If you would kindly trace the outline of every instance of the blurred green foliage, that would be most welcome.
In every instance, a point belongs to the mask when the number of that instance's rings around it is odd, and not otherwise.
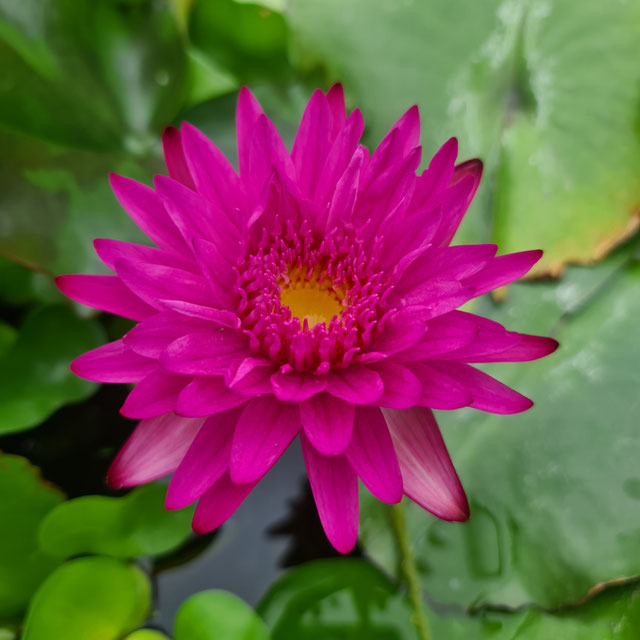
[[[433,639],[632,640],[640,627],[638,587],[632,584],[591,597],[595,586],[639,575],[640,528],[637,421],[640,380],[637,349],[640,277],[637,241],[632,241],[595,266],[568,266],[599,260],[636,231],[640,199],[640,0],[617,2],[558,0],[419,1],[351,0],[0,0],[0,435],[34,428],[60,407],[86,399],[97,387],[70,374],[68,361],[105,341],[104,321],[64,301],[52,283],[53,274],[103,271],[90,242],[96,237],[145,241],[111,195],[106,176],[111,170],[149,183],[154,172],[162,172],[160,136],[165,125],[187,120],[209,134],[230,158],[235,159],[234,111],[237,88],[249,83],[289,145],[311,89],[341,80],[350,108],[361,107],[367,123],[366,142],[372,146],[412,103],[420,105],[425,164],[440,144],[453,134],[459,137],[462,157],[481,156],[485,163],[484,183],[461,231],[459,242],[497,241],[503,252],[540,247],[546,252],[537,274],[562,274],[561,279],[514,285],[503,301],[481,299],[474,309],[519,331],[556,335],[563,345],[554,356],[540,362],[486,368],[536,400],[537,408],[510,419],[467,410],[438,416],[472,504],[473,518],[463,525],[439,522],[410,503],[406,512],[423,588],[444,607],[428,605]],[[0,626],[0,637],[91,639],[155,640],[170,635],[142,627],[151,612],[149,576],[128,559],[154,567],[153,557],[179,549],[189,537],[190,512],[165,513],[161,485],[150,485],[123,496],[85,496],[68,501],[23,458],[0,454]],[[188,598],[176,617],[175,640],[207,640],[213,627],[225,638],[416,638],[386,508],[363,495],[362,542],[365,552],[398,582],[364,561],[327,561],[295,568],[274,584],[257,608],[269,631],[249,607],[230,594],[210,590]],[[113,321],[107,327],[111,339],[126,329]]]

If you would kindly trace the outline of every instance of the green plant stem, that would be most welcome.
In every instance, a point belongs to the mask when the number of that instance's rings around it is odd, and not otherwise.
[[[422,597],[422,593],[414,556],[410,543],[407,530],[404,503],[400,502],[391,506],[391,520],[401,559],[401,569],[407,584],[409,598],[412,609],[412,622],[417,630],[420,640],[430,640],[430,635]]]

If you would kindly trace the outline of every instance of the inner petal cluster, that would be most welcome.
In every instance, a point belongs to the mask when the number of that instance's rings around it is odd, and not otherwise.
[[[377,324],[384,313],[382,294],[382,278],[371,256],[367,256],[360,243],[346,233],[334,233],[322,240],[309,230],[294,232],[291,228],[288,233],[280,235],[264,235],[259,246],[239,269],[239,281],[236,297],[239,302],[238,311],[244,333],[249,336],[251,350],[279,365],[288,365],[294,370],[323,374],[334,368],[343,368],[368,347]]]

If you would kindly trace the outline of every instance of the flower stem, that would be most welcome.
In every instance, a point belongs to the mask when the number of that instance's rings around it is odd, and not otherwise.
[[[401,557],[401,568],[407,584],[409,600],[413,611],[411,620],[417,630],[420,640],[430,640],[430,635],[422,597],[422,593],[414,556],[408,536],[404,506],[403,502],[391,505],[391,521]]]

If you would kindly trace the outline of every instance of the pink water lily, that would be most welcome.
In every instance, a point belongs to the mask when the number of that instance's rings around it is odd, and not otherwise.
[[[540,258],[540,250],[497,256],[495,244],[449,246],[481,180],[482,163],[475,159],[456,165],[457,141],[446,142],[419,176],[415,173],[421,161],[418,108],[409,109],[371,155],[359,142],[365,125],[358,109],[347,117],[342,88],[336,85],[326,94],[316,90],[307,105],[291,153],[248,89],[240,91],[237,112],[238,172],[211,141],[189,124],[167,130],[163,139],[169,177],[156,176],[155,190],[122,176],[111,177],[117,199],[156,247],[102,239],[95,241],[96,251],[114,275],[68,275],[57,278],[60,290],[81,303],[135,320],[138,324],[121,339],[80,356],[71,366],[78,375],[103,383],[136,383],[121,411],[127,417],[142,419],[109,470],[109,482],[116,487],[137,485],[173,472],[165,505],[174,510],[198,501],[192,526],[201,533],[222,525],[298,435],[311,486],[324,531],[336,549],[347,553],[355,544],[358,526],[358,478],[380,500],[396,504],[404,494],[443,520],[465,520],[469,514],[468,503],[431,410],[469,407],[503,415],[527,410],[533,403],[469,363],[536,360],[558,347],[553,339],[510,332],[491,320],[456,309],[469,300],[520,278]]]

